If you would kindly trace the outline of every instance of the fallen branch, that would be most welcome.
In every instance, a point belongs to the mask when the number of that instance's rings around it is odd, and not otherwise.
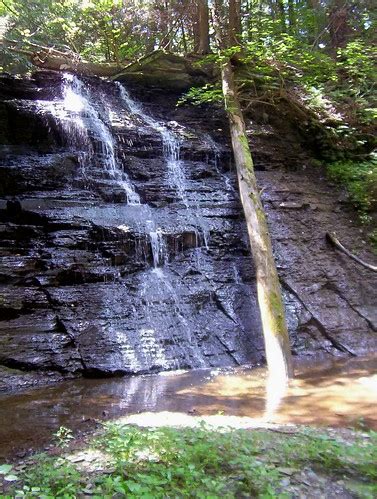
[[[121,72],[118,73],[121,74],[128,72],[132,72],[133,70],[137,70],[141,68],[143,64],[147,63],[148,62],[152,62],[159,57],[165,52],[161,49],[157,49],[139,58],[135,61],[133,61],[123,66]],[[117,78],[118,74],[113,75],[114,80],[115,79]]]
[[[352,259],[371,271],[377,272],[377,267],[365,262],[361,259],[355,255],[342,245],[335,235],[335,233],[331,233],[327,232],[326,235],[326,239],[333,245]]]
[[[81,59],[79,55],[69,50],[65,52],[51,47],[47,47],[28,41],[18,41],[4,38],[0,45],[6,46],[8,50],[27,56],[31,63],[36,66],[44,69],[60,71],[69,71],[80,74],[108,77],[114,76],[121,71],[126,63],[122,64],[114,63],[92,63]]]

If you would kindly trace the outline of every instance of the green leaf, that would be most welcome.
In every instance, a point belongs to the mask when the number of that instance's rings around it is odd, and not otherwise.
[[[12,466],[8,464],[2,464],[4,465],[0,465],[0,474],[5,474],[9,473],[9,472],[12,468]]]
[[[10,475],[6,475],[4,478],[4,480],[10,482],[17,481],[18,479],[19,478],[15,475],[11,475],[13,474]]]

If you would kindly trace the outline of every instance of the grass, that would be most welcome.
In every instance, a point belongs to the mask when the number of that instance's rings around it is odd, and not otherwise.
[[[93,497],[164,498],[193,497],[198,498],[291,497],[294,491],[299,494],[308,469],[327,477],[329,487],[338,479],[349,481],[349,486],[357,497],[375,497],[377,493],[377,433],[356,433],[350,442],[322,431],[305,429],[292,435],[264,430],[251,430],[212,429],[203,425],[198,428],[155,428],[143,429],[118,423],[106,423],[100,435],[91,438],[77,459],[77,450],[62,450],[58,456],[40,455],[31,459],[17,476],[13,486],[3,497],[13,497],[74,498],[89,495]]]

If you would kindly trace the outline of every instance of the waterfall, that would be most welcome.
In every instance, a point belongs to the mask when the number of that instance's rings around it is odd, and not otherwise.
[[[208,249],[209,235],[208,229],[202,218],[196,212],[192,214],[187,192],[187,179],[185,174],[183,162],[180,158],[181,145],[182,145],[180,138],[165,126],[144,111],[141,105],[132,98],[129,93],[119,82],[115,82],[119,90],[120,96],[126,106],[131,113],[139,117],[142,121],[160,134],[162,140],[164,155],[166,162],[168,173],[169,184],[176,190],[178,196],[188,211],[191,218],[195,218],[200,226],[205,247]]]
[[[236,190],[234,186],[231,182],[229,178],[226,174],[222,173],[219,167],[219,162],[221,151],[218,145],[209,134],[206,134],[204,138],[206,143],[210,148],[214,155],[214,167],[217,173],[223,180],[226,187],[226,194],[225,196],[228,200],[231,192],[234,196]],[[208,157],[207,160],[208,162]]]
[[[161,136],[163,144],[165,158],[167,163],[168,173],[169,179],[172,187],[176,189],[178,195],[186,208],[189,208],[189,204],[187,199],[186,184],[186,178],[180,156],[181,142],[177,136],[170,131],[167,127],[163,125],[145,112],[140,104],[133,99],[131,97],[128,91],[118,82],[116,82],[121,98],[129,110],[132,114],[140,117],[142,121],[158,132]]]
[[[171,328],[171,321],[173,317],[178,321],[180,330],[186,337],[186,348],[199,367],[205,366],[205,360],[192,331],[194,324],[190,324],[191,318],[186,319],[185,304],[180,301],[179,284],[176,288],[176,277],[171,275],[168,269],[161,269],[168,260],[167,248],[162,229],[157,227],[153,215],[153,210],[149,210],[149,220],[147,221],[154,268],[153,272],[145,275],[142,285],[142,293],[146,301],[146,313],[152,326],[151,332],[161,327],[165,329]],[[140,118],[143,123],[150,127],[161,136],[163,148],[163,154],[167,170],[168,183],[176,192],[185,209],[186,217],[191,224],[194,220],[200,226],[205,246],[208,247],[208,235],[202,219],[198,215],[197,210],[193,210],[188,197],[187,180],[183,162],[180,157],[182,140],[167,127],[145,112],[141,105],[132,98],[128,92],[120,83],[116,83],[121,99],[127,109],[132,115]],[[154,316],[153,311],[159,299],[159,293],[162,299],[168,299],[172,301],[172,311],[166,310],[162,317],[157,319],[159,312]],[[194,228],[196,247],[194,253],[196,260],[196,265],[200,268],[200,233]],[[177,343],[176,348],[181,350],[183,346]],[[180,367],[174,359],[174,368]],[[151,293],[154,298],[147,298]],[[140,339],[143,343],[143,333]],[[159,290],[156,294],[155,288]]]
[[[151,231],[150,233],[151,247],[153,260],[154,268],[156,268],[164,264],[166,259],[166,255],[164,241],[162,231],[159,227],[156,231]]]
[[[56,108],[51,107],[52,112],[58,120],[63,128],[66,132],[69,140],[73,146],[80,146],[85,149],[83,164],[85,169],[85,163],[89,164],[92,160],[97,159],[104,168],[110,177],[124,190],[128,204],[140,205],[140,198],[133,186],[127,174],[120,168],[116,157],[114,140],[111,132],[103,120],[99,111],[97,108],[95,99],[91,94],[89,88],[77,77],[70,74],[64,74],[63,81],[63,98],[62,109],[56,111]],[[88,131],[90,129],[98,143],[98,151],[94,145],[94,142]]]
[[[233,199],[228,178],[222,174],[218,162],[220,150],[209,136],[195,143],[199,152],[208,151],[207,162],[192,157],[186,161],[180,153],[190,145],[176,127],[152,117],[128,92],[121,84],[94,84],[67,74],[63,80],[63,99],[50,102],[51,111],[66,143],[79,158],[82,167],[75,180],[79,188],[86,189],[88,179],[102,195],[102,200],[79,204],[72,209],[74,215],[93,221],[99,231],[104,227],[99,254],[106,255],[114,268],[114,277],[96,290],[96,304],[100,313],[98,331],[106,347],[101,353],[101,362],[113,371],[137,372],[217,365],[217,352],[238,362],[233,353],[233,346],[244,333],[233,305],[235,292],[229,281],[242,286],[241,279],[231,265],[225,264],[227,278],[223,281],[217,278],[220,259],[224,251],[224,243],[215,246],[228,222],[222,220],[228,201]],[[151,157],[145,137],[151,137],[152,144],[162,144],[162,149]],[[119,186],[124,191],[127,203],[113,203]],[[209,227],[216,238],[209,251],[208,242]],[[209,171],[208,185],[199,174]],[[133,171],[134,186],[124,169]],[[136,189],[144,193],[142,203]],[[108,310],[114,314],[108,317]]]

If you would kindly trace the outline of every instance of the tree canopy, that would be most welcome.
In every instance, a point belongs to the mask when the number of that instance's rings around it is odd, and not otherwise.
[[[157,49],[162,49],[179,55],[216,53],[218,48],[214,26],[217,15],[222,26],[229,24],[229,50],[238,53],[242,45],[242,59],[253,69],[245,78],[257,85],[261,80],[283,85],[288,78],[304,88],[312,104],[322,106],[326,95],[346,106],[348,111],[359,120],[369,122],[376,117],[375,86],[376,80],[374,43],[376,30],[376,4],[371,0],[249,0],[244,1],[206,0],[61,0],[57,2],[52,0],[0,0],[0,70],[18,73],[30,69],[31,65],[21,50],[33,48],[34,44],[61,50],[93,63],[108,63],[125,64]]]
[[[43,45],[52,44],[58,47],[67,47],[84,57],[99,61],[116,61],[135,58],[158,47],[182,54],[189,52],[207,52],[215,47],[215,35],[213,27],[213,8],[231,23],[233,42],[248,43],[262,42],[267,45],[290,49],[293,41],[326,53],[334,54],[337,50],[346,48],[349,43],[357,40],[367,45],[375,41],[376,10],[375,3],[371,0],[251,0],[230,2],[226,0],[196,1],[180,0],[61,0],[57,2],[52,0],[0,0],[0,15],[6,24],[5,34],[14,40],[28,39]]]

